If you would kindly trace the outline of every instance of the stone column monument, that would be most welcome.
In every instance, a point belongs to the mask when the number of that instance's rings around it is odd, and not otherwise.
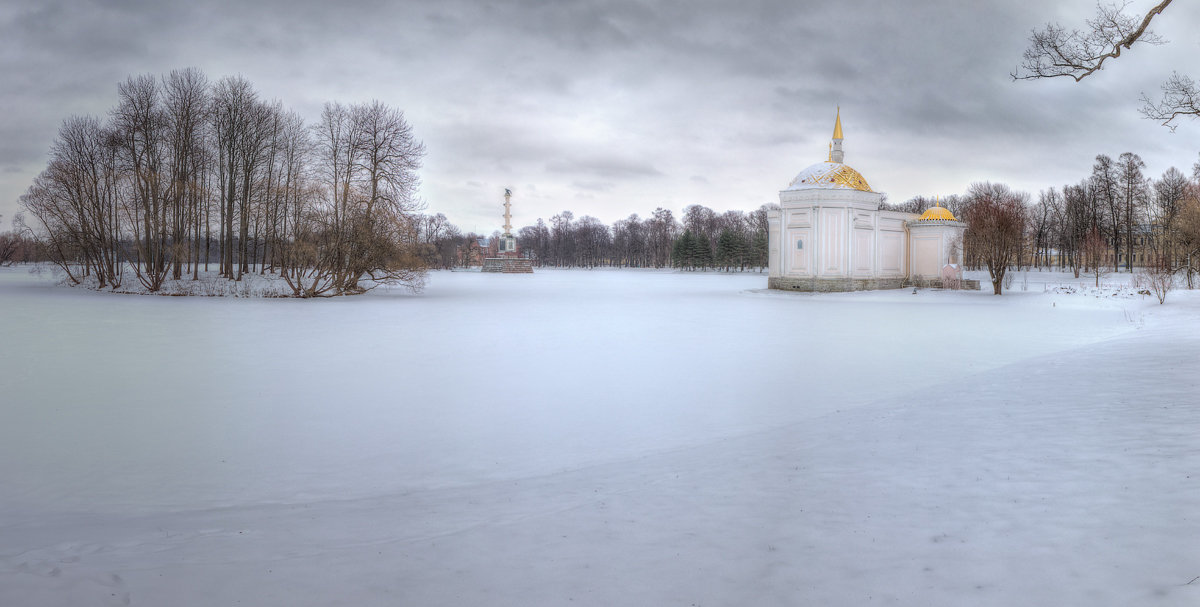
[[[511,189],[505,188],[504,218],[505,222],[503,227],[504,231],[500,241],[500,253],[502,257],[516,257],[516,238],[512,235],[511,216],[511,198],[512,194]]]
[[[504,208],[504,233],[499,237],[497,257],[485,259],[482,272],[510,273],[533,273],[532,260],[521,256],[517,248],[517,239],[512,235],[511,214],[511,200],[512,194],[511,189],[506,188],[504,194],[505,199]]]

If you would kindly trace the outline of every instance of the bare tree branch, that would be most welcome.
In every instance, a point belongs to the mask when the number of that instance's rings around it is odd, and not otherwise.
[[[1087,31],[1072,30],[1068,33],[1062,26],[1048,23],[1043,31],[1033,30],[1030,39],[1031,46],[1024,52],[1021,69],[1010,74],[1014,81],[1058,77],[1071,77],[1077,82],[1101,69],[1106,60],[1115,59],[1137,42],[1158,45],[1166,41],[1147,29],[1152,19],[1163,11],[1173,0],[1164,0],[1159,4],[1152,7],[1140,21],[1124,13],[1128,5],[1127,1],[1119,5],[1098,5],[1097,18],[1086,21]]]
[[[1143,93],[1142,98],[1143,106],[1139,111],[1145,118],[1155,120],[1174,131],[1178,125],[1171,123],[1178,118],[1184,116],[1200,116],[1200,90],[1190,77],[1175,72],[1161,87],[1163,94],[1161,101],[1155,102]]]

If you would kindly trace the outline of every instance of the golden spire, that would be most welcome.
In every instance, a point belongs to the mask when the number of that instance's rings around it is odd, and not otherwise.
[[[840,106],[838,106],[837,113],[837,117],[835,122],[835,126],[833,134],[833,139],[838,140],[843,139],[843,135],[840,120]]]
[[[830,162],[832,161],[832,143],[830,143],[829,146],[829,155],[827,161]]]

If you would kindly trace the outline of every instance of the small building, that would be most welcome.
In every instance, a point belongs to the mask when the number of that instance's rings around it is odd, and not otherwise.
[[[468,239],[457,247],[456,252],[456,256],[459,264],[463,267],[475,267],[482,266],[485,260],[489,257],[493,257],[496,246],[495,239],[491,239],[486,237],[476,237]]]
[[[967,225],[956,220],[949,210],[939,206],[929,209],[923,215],[882,209],[883,195],[873,190],[862,175],[844,162],[843,135],[839,111],[837,115],[828,159],[805,168],[779,193],[780,207],[768,215],[768,288],[807,291],[848,291],[903,288],[909,286],[942,286],[947,267],[957,272],[960,286],[978,289],[978,281],[961,281],[962,237]]]
[[[942,287],[945,280],[962,280],[962,245],[966,224],[959,222],[949,210],[939,205],[928,209],[917,218],[906,222],[911,260],[910,283],[914,286]]]

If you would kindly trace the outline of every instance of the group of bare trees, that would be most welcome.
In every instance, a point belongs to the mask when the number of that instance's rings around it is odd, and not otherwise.
[[[535,225],[522,228],[517,234],[520,248],[541,264],[559,267],[668,267],[740,269],[766,266],[767,205],[749,213],[735,210],[719,213],[700,204],[686,207],[680,222],[669,209],[658,208],[645,220],[635,214],[614,223],[611,228],[594,217],[586,216],[576,219],[573,213],[566,211],[552,217],[549,226],[540,218]],[[686,237],[691,244],[686,251],[680,250],[679,243]]]
[[[425,151],[402,112],[379,102],[348,105],[326,103],[319,122],[311,126],[277,101],[263,101],[247,79],[227,76],[213,83],[199,70],[188,68],[160,77],[132,76],[118,86],[118,102],[106,118],[74,117],[66,119],[50,149],[50,162],[21,200],[46,256],[64,270],[73,282],[92,275],[101,287],[119,287],[131,271],[147,292],[159,291],[167,279],[197,278],[214,263],[223,278],[239,282],[247,272],[272,273],[283,278],[297,297],[358,293],[376,284],[400,284],[419,289],[424,279],[423,260],[418,250],[417,172]]]
[[[1071,268],[1078,277],[1080,272],[1106,266],[1112,270],[1132,271],[1135,267],[1168,269],[1194,275],[1200,267],[1200,163],[1192,180],[1172,166],[1157,179],[1145,177],[1145,164],[1137,154],[1123,153],[1115,160],[1105,155],[1097,156],[1091,174],[1077,184],[1045,190],[1028,210],[1027,248],[1022,260],[1027,265]]]
[[[982,268],[988,265],[984,255],[990,246],[976,241],[985,225],[991,227],[995,206],[987,206],[984,221],[975,205],[982,200],[1003,200],[1006,217],[1012,209],[1019,211],[1019,221],[1003,222],[1017,231],[1016,247],[1006,257],[1008,266],[1071,270],[1078,278],[1083,272],[1098,277],[1110,272],[1140,268],[1150,272],[1182,273],[1192,287],[1200,270],[1200,161],[1194,167],[1191,179],[1175,167],[1169,168],[1157,179],[1144,175],[1145,163],[1137,154],[1126,152],[1114,159],[1104,154],[1096,157],[1091,174],[1077,183],[1041,191],[1035,201],[1023,193],[1013,192],[994,184],[974,184],[966,194],[943,197],[941,202],[970,226],[966,236],[964,261],[968,267]],[[918,213],[935,204],[931,198],[919,197],[886,208]]]

